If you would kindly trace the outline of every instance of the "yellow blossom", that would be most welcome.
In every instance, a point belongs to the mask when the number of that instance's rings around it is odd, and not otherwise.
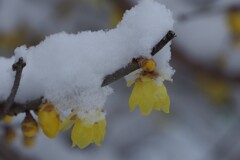
[[[13,116],[5,115],[2,120],[4,123],[8,123],[12,122],[13,118]]]
[[[228,21],[229,27],[232,33],[233,32],[235,34],[240,34],[240,9],[236,9],[238,8],[235,9],[231,9],[228,13],[227,19]]]
[[[50,103],[45,103],[41,105],[39,110],[38,113],[38,117],[39,123],[44,133],[47,137],[52,138],[56,137],[58,134],[60,125],[60,121],[58,113],[55,107]]]
[[[169,113],[170,102],[169,97],[167,93],[167,91],[164,85],[162,84],[160,85],[155,82],[155,80],[150,79],[147,81],[141,81],[135,82],[133,90],[130,97],[129,102],[130,110],[133,111],[137,105],[140,109],[142,115],[146,116],[150,114],[152,110],[152,109],[161,110],[165,112],[165,113]]]
[[[73,147],[77,145],[78,147],[82,149],[86,147],[92,143],[94,143],[98,146],[102,145],[101,144],[101,140],[102,142],[104,139],[106,127],[106,120],[104,119],[100,121],[96,122],[92,124],[84,122],[87,120],[82,120],[78,119],[77,121],[76,119],[74,126],[72,130],[71,138],[73,143]]]
[[[142,71],[136,75],[135,79],[133,80],[128,81],[127,86],[132,86],[130,85],[134,84],[134,87],[130,96],[129,102],[130,110],[131,111],[132,111],[137,107],[135,106],[139,106],[141,114],[145,116],[149,115],[153,109],[157,110],[161,110],[166,113],[169,113],[170,103],[170,101],[166,88],[162,82],[162,80],[159,73],[155,71],[156,65],[155,61],[151,59],[144,59],[140,60],[139,66],[144,70]]]
[[[200,88],[201,89],[203,90],[209,99],[215,103],[219,104],[224,103],[228,101],[229,101],[230,97],[230,88],[225,80],[219,78],[208,76],[210,75],[203,74],[199,74],[197,77],[197,81]]]
[[[38,125],[36,121],[32,116],[29,111],[28,113],[27,111],[25,118],[22,123],[21,130],[22,128],[22,132],[25,137],[32,137],[36,135],[38,131]]]

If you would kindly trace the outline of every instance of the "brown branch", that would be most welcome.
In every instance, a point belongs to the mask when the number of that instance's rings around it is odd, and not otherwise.
[[[111,83],[118,80],[119,79],[140,68],[137,62],[138,61],[132,61],[125,67],[118,70],[112,74],[106,76],[101,86],[103,87],[110,84]],[[168,32],[153,48],[150,54],[150,55],[154,56],[157,53],[169,42],[175,37],[176,37],[176,34],[172,31],[168,31]]]
[[[140,68],[137,61],[134,61],[130,63],[125,67],[118,70],[112,74],[106,76],[101,86],[103,87],[110,84],[115,81],[116,81],[121,78],[136,70]],[[24,104],[14,103],[13,105],[7,113],[9,115],[16,115],[19,113],[25,112],[28,110],[37,110],[39,106],[42,102],[43,97],[40,98],[32,101],[27,102]],[[157,53],[169,42],[176,36],[174,32],[172,31],[168,31],[168,32],[153,48],[150,54],[150,55],[154,56]],[[136,59],[139,60],[140,58]],[[0,105],[1,107],[1,103]]]
[[[42,102],[43,97],[42,97],[40,98],[39,98],[35,100],[29,101],[24,104],[16,103],[14,103],[7,114],[13,116],[19,114],[17,113],[21,113],[31,110],[37,110],[39,106]]]
[[[8,114],[9,109],[10,109],[14,102],[15,97],[17,93],[19,87],[22,74],[23,69],[26,65],[26,64],[23,59],[22,56],[20,59],[19,57],[18,63],[17,61],[14,65],[13,63],[12,70],[15,71],[16,71],[15,79],[12,87],[11,92],[7,99],[7,100],[4,105],[4,107],[1,115],[1,112],[0,114],[0,119],[2,119],[7,112]]]

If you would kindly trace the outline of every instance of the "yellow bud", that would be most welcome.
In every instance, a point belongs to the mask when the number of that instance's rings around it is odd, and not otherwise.
[[[36,121],[32,116],[30,112],[27,112],[24,120],[22,123],[22,127],[21,127],[23,135],[26,137],[32,137],[36,135],[38,131],[38,125]]]
[[[11,143],[12,142],[16,139],[17,135],[16,131],[14,130],[15,129],[9,126],[6,126],[5,130],[4,139],[5,139],[7,143]]]
[[[144,71],[149,72],[155,71],[154,70],[156,67],[156,62],[152,59],[145,59],[145,58],[141,60],[139,64],[140,64],[140,66]]]
[[[58,113],[55,107],[50,103],[45,103],[41,105],[39,110],[38,113],[38,117],[39,123],[45,135],[50,138],[53,138],[57,136],[59,131],[60,125],[60,121]]]
[[[35,137],[27,137],[23,136],[22,144],[27,148],[33,148],[35,145]]]
[[[13,116],[5,115],[2,121],[5,123],[9,123],[12,122],[13,118]]]

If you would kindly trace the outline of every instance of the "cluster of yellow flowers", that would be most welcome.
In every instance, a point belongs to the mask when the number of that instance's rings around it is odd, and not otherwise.
[[[90,111],[72,111],[72,113],[65,119],[60,117],[56,108],[50,103],[44,103],[46,104],[42,104],[38,113],[38,117],[40,125],[43,131],[47,137],[52,138],[56,137],[57,136],[59,131],[65,131],[69,129],[73,126],[71,136],[73,147],[76,145],[81,149],[86,147],[92,143],[94,143],[99,146],[102,140],[104,139],[106,126],[105,113],[104,111],[99,109],[95,109]],[[83,113],[79,115],[85,115],[80,117],[78,115],[79,113]]]
[[[33,146],[34,139],[36,136],[40,127],[45,135],[51,139],[56,137],[60,131],[66,131],[72,128],[71,134],[72,146],[77,146],[82,149],[94,143],[98,146],[100,146],[105,137],[106,127],[105,111],[101,108],[88,109],[76,110],[72,110],[68,117],[66,119],[51,102],[46,102],[41,104],[37,112],[35,112],[38,118],[38,123],[34,118],[29,111],[26,114],[21,127],[24,139],[24,145],[29,147]],[[160,78],[160,73],[156,71],[156,63],[153,59],[142,58],[139,61],[139,65],[141,68],[141,70],[136,76],[133,80],[128,81],[128,86],[135,84],[131,95],[129,101],[130,110],[133,111],[138,105],[143,116],[151,114],[152,109],[161,110],[166,113],[170,113],[169,112],[170,101],[165,87],[163,83],[158,81],[159,76]],[[12,120],[12,116],[5,116],[3,120],[6,123]],[[9,139],[14,136],[9,132]]]

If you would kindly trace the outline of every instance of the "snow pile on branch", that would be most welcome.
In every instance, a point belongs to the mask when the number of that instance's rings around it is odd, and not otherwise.
[[[101,87],[104,77],[127,65],[135,57],[143,56],[150,57],[150,53],[152,48],[160,39],[164,37],[167,32],[173,28],[173,21],[171,12],[162,5],[152,0],[143,0],[136,6],[125,13],[123,19],[116,28],[108,31],[100,31],[94,32],[88,31],[75,34],[70,34],[63,32],[49,36],[37,46],[28,48],[21,46],[15,50],[16,59],[23,56],[27,64],[23,71],[21,83],[15,101],[21,103],[38,98],[42,96],[56,105],[59,109],[64,110],[71,108],[85,109],[94,108],[99,108],[103,107],[107,97],[113,90],[109,87]],[[11,68],[12,62],[15,60],[0,59],[1,68],[0,69],[0,101],[6,100],[8,94],[13,83],[14,77]],[[163,76],[171,78],[173,71],[169,64],[171,54],[170,49],[170,43],[153,58],[158,64],[158,69]]]

